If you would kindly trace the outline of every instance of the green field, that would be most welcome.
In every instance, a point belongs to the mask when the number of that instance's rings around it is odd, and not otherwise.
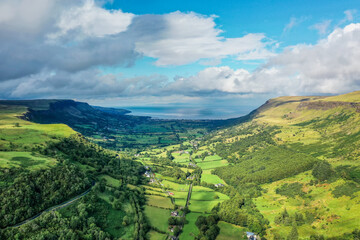
[[[150,206],[145,206],[145,214],[147,217],[149,221],[151,226],[162,231],[166,232],[168,229],[168,219],[170,216],[171,211],[169,210],[159,208]]]
[[[224,180],[222,180],[219,176],[212,174],[211,175],[211,170],[204,170],[201,176],[201,181],[204,182],[214,184],[221,183],[225,185],[226,184]]]
[[[216,239],[219,240],[245,240],[247,239],[246,234],[246,230],[243,228],[223,221],[219,221],[218,225],[220,229],[220,233]]]
[[[162,183],[164,188],[176,191],[183,191],[187,192],[189,188],[189,185],[185,184],[181,184],[173,182],[167,180],[163,180]]]
[[[121,185],[121,180],[119,180],[107,175],[102,175],[98,177],[101,179],[105,179],[107,184],[113,187],[120,187]]]
[[[215,161],[206,161],[197,163],[198,166],[200,167],[204,170],[212,169],[220,167],[227,166],[228,164],[227,160],[217,160]]]
[[[12,167],[23,168],[31,170],[35,170],[49,167],[54,166],[57,162],[55,159],[43,156],[29,152],[0,152],[0,168],[10,168]]]
[[[151,230],[148,232],[148,236],[150,240],[166,240],[167,236],[167,235],[157,232],[153,230]]]
[[[160,208],[171,209],[173,208],[173,204],[172,204],[170,199],[169,197],[165,197],[154,195],[147,195],[147,204],[150,206],[152,206]]]
[[[200,213],[188,213],[186,216],[186,221],[187,219],[188,223],[184,225],[183,231],[179,237],[182,240],[193,240],[196,235],[199,234],[199,230],[196,226],[195,223],[198,217],[202,215],[204,215]]]

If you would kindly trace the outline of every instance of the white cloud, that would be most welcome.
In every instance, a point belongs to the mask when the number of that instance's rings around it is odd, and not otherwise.
[[[132,20],[135,14],[129,13],[124,13],[120,10],[106,10],[95,4],[94,0],[86,0],[83,5],[78,6],[74,6],[69,9],[63,13],[57,23],[57,27],[59,28],[59,32],[54,33],[49,35],[50,38],[57,38],[67,34],[68,32],[77,30],[80,31],[80,34],[84,34],[87,37],[102,37],[106,35],[110,35],[115,34],[126,31]]]
[[[350,24],[343,28],[337,28],[324,39],[320,40],[316,45],[296,45],[288,48],[282,53],[269,59],[268,63],[251,73],[243,69],[234,70],[228,67],[216,67],[208,68],[198,73],[197,75],[186,78],[180,78],[171,85],[171,89],[180,91],[185,88],[189,94],[199,93],[219,93],[245,94],[252,93],[259,94],[272,93],[284,95],[299,94],[330,94],[347,92],[360,88],[360,23],[356,24]]]
[[[240,60],[263,59],[272,55],[273,41],[268,40],[263,33],[251,33],[239,38],[226,38],[221,36],[222,32],[216,25],[214,20],[215,16],[204,16],[192,12],[188,13],[175,12],[162,15],[135,15],[131,13],[125,13],[120,10],[106,10],[92,0],[84,0],[80,1],[64,0],[60,1],[54,0],[3,0],[0,5],[0,58],[4,60],[0,66],[0,81],[5,81],[37,74],[46,69],[57,71],[75,72],[88,70],[100,66],[132,66],[138,57],[145,56],[156,58],[156,65],[182,65],[197,62],[204,64],[219,64],[223,58],[229,57],[236,58]]]
[[[164,15],[166,28],[157,35],[154,35],[152,39],[147,38],[136,41],[136,50],[145,55],[157,59],[156,65],[160,66],[167,65],[180,65],[192,63],[202,59],[214,59],[218,60],[230,56],[237,56],[241,59],[256,59],[263,59],[269,56],[270,52],[267,47],[274,43],[266,38],[264,34],[248,34],[239,38],[226,38],[219,35],[223,32],[215,26],[214,16],[204,16],[192,12],[188,13],[183,13],[179,11]]]
[[[324,21],[317,23],[311,26],[310,29],[314,29],[317,30],[320,35],[323,35],[327,33],[332,21],[330,20],[324,20]]]

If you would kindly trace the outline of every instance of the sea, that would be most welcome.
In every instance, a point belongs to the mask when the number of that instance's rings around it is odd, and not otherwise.
[[[232,106],[226,107],[227,106],[217,107],[196,107],[188,106],[184,107],[174,106],[137,106],[127,107],[125,106],[120,108],[126,109],[132,111],[127,115],[144,116],[149,116],[155,119],[204,119],[226,119],[240,117],[245,115],[251,112],[255,108],[241,106],[237,107]]]

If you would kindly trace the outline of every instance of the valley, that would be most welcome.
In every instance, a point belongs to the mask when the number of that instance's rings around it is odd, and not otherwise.
[[[0,239],[58,239],[177,239],[248,239],[247,235],[254,233],[258,239],[357,239],[360,234],[360,167],[360,91],[347,94],[329,97],[282,97],[271,99],[245,117],[226,120],[152,120],[146,117],[127,116],[113,110],[94,108],[87,104],[64,100],[14,101],[0,101],[0,174],[1,202]],[[72,199],[90,188],[93,182],[97,182],[90,192],[72,204],[55,211],[46,212],[34,220],[15,228],[9,228],[47,209]]]

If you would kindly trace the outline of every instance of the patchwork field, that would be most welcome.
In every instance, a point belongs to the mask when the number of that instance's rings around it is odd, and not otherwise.
[[[227,223],[223,221],[219,221],[218,225],[220,229],[220,233],[217,237],[216,239],[219,240],[246,240],[247,238],[245,232],[247,231],[243,228],[229,223]]]
[[[168,229],[168,219],[170,216],[171,211],[169,210],[164,209],[150,206],[146,205],[148,206],[145,206],[145,213],[149,221],[151,226],[164,232],[166,232]]]
[[[173,205],[169,197],[165,197],[154,195],[147,195],[147,204],[150,206],[152,206],[160,208],[169,209],[173,209]]]
[[[225,181],[220,178],[219,176],[212,174],[211,175],[211,170],[204,170],[201,176],[201,181],[204,182],[212,184],[216,184],[220,183],[226,185]]]
[[[216,168],[221,167],[229,165],[228,164],[227,160],[218,160],[214,161],[206,161],[197,163],[197,165],[203,169],[203,170],[207,170]]]
[[[195,236],[199,233],[199,229],[196,227],[195,223],[198,217],[202,215],[204,215],[200,213],[188,213],[186,216],[186,221],[187,219],[188,223],[184,225],[183,231],[180,236],[180,239],[183,240],[193,240]]]

